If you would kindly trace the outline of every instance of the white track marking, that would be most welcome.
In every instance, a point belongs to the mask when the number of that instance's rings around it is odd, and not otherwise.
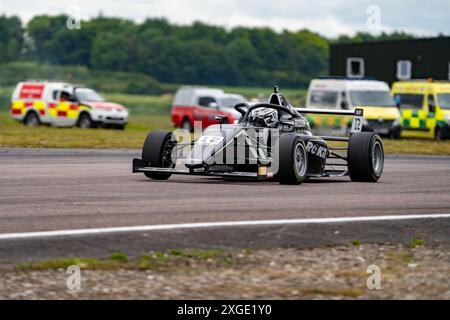
[[[327,218],[297,219],[271,220],[241,221],[219,222],[197,223],[173,224],[153,225],[122,227],[100,228],[50,231],[15,233],[0,234],[0,240],[10,240],[36,238],[45,238],[71,236],[79,236],[105,234],[141,232],[150,231],[172,230],[183,229],[199,229],[208,228],[231,227],[260,226],[283,225],[308,224],[325,224],[355,222],[388,221],[427,219],[437,219],[450,218],[450,214],[425,214],[423,215],[399,215],[377,216],[355,217]]]

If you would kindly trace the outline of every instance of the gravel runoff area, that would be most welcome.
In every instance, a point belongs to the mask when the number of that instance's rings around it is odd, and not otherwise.
[[[151,253],[146,256],[131,258],[118,254],[102,260],[77,260],[81,268],[81,290],[68,290],[66,266],[74,262],[58,260],[18,266],[0,271],[0,299],[7,299],[443,299],[450,300],[450,253],[447,247],[428,247],[417,241],[418,246],[360,244],[356,242],[348,246],[305,249],[285,248],[252,251],[248,250],[231,251],[223,250],[191,251],[169,251],[165,253]],[[367,286],[368,277],[367,268],[372,265],[379,266],[381,273],[381,289],[369,290]]]

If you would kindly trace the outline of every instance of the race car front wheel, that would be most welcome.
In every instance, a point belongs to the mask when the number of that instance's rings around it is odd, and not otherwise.
[[[382,174],[384,166],[384,150],[382,142],[378,134],[371,132],[362,132],[358,133],[351,134],[348,148],[348,168],[351,180],[359,182],[377,182]]]
[[[303,141],[298,136],[292,135],[286,135],[284,136],[280,136],[279,143],[279,166],[276,178],[280,184],[295,185],[301,184],[305,181],[307,173],[308,157],[306,147]]]
[[[176,145],[176,141],[173,133],[166,131],[157,131],[149,133],[144,143],[142,151],[142,159],[149,162],[151,167],[164,168],[175,168],[176,160],[172,158],[172,151]],[[152,179],[159,180],[166,180],[170,178],[171,174],[169,173],[160,173],[144,172],[145,176]]]

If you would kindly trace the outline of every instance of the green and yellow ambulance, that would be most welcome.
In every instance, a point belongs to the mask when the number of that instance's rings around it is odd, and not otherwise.
[[[385,82],[373,80],[340,78],[331,77],[311,80],[306,101],[306,108],[314,108],[344,110],[352,110],[356,108],[360,108],[364,110],[364,119],[363,130],[376,132],[382,136],[386,136],[394,138],[399,138],[401,134],[400,122],[401,118],[400,113],[392,96],[390,90],[389,85]],[[347,133],[351,125],[351,118],[339,116],[325,115],[315,115],[308,118],[313,130],[321,134],[339,130],[343,133]]]
[[[450,139],[450,82],[435,82],[431,80],[419,80],[415,81],[403,81],[394,83],[392,87],[392,91],[395,100],[401,111],[402,119],[402,137],[440,139]]]

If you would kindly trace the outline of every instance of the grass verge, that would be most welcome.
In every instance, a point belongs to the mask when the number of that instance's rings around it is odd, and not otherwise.
[[[77,128],[59,128],[43,126],[36,128],[28,128],[12,120],[7,113],[0,113],[0,147],[48,148],[101,148],[105,149],[116,148],[141,148],[144,140],[148,131],[159,129],[171,130],[172,126],[169,117],[165,116],[131,116],[129,120],[129,124],[125,130],[97,129],[93,129],[85,130]]]
[[[169,115],[131,115],[126,130],[122,131],[103,129],[94,129],[84,130],[77,128],[59,128],[42,126],[38,128],[28,128],[18,123],[11,118],[8,113],[4,112],[0,114],[0,147],[49,148],[100,148],[104,149],[119,148],[141,148],[143,142],[148,132],[154,130],[161,129],[169,131],[173,129]],[[383,139],[386,154],[410,154],[433,155],[450,155],[450,141],[437,141],[422,139],[407,139],[395,140]]]
[[[194,269],[204,269],[212,266],[217,267],[229,265],[233,260],[234,254],[221,249],[201,250],[190,250],[170,250],[166,252],[155,252],[134,258],[130,258],[124,254],[117,252],[112,254],[105,259],[78,257],[63,259],[55,259],[32,263],[21,263],[14,268],[18,271],[34,271],[51,270],[66,269],[70,266],[75,265],[79,266],[82,270],[115,270],[119,269],[132,270],[154,270],[163,272],[170,271],[176,271],[180,268],[187,267]]]

